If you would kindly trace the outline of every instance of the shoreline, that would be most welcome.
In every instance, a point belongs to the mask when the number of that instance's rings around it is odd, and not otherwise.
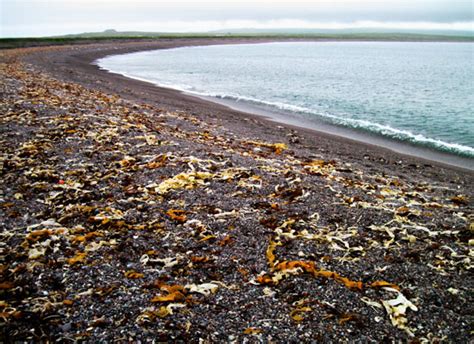
[[[474,158],[460,155],[436,149],[436,148],[387,137],[381,135],[352,128],[329,123],[317,118],[313,119],[305,117],[301,114],[296,113],[282,109],[273,108],[262,104],[254,104],[244,101],[216,97],[192,92],[172,86],[161,85],[159,81],[153,81],[120,72],[116,72],[105,68],[101,68],[100,61],[114,55],[110,55],[92,62],[105,72],[122,75],[127,78],[136,80],[152,84],[157,87],[173,90],[182,94],[219,104],[234,110],[261,117],[266,120],[280,124],[289,125],[296,128],[314,130],[316,136],[323,133],[352,140],[358,143],[363,143],[387,149],[393,152],[412,157],[453,166],[469,170],[474,171]]]
[[[263,39],[205,39],[191,40],[182,39],[178,40],[167,40],[163,42],[141,42],[137,43],[131,42],[117,46],[113,44],[100,44],[93,47],[83,47],[84,52],[77,54],[72,52],[67,60],[61,57],[55,63],[71,69],[78,68],[84,72],[91,74],[96,78],[101,78],[107,83],[124,83],[123,87],[118,84],[109,90],[122,92],[127,85],[143,88],[152,96],[156,96],[161,101],[166,97],[172,108],[186,108],[188,104],[199,107],[201,112],[209,112],[217,110],[223,117],[227,113],[239,114],[244,117],[251,118],[257,118],[268,123],[272,126],[282,125],[309,135],[326,137],[333,140],[352,144],[361,145],[361,148],[369,147],[386,152],[390,155],[399,155],[399,159],[417,160],[422,164],[434,164],[474,174],[474,160],[447,153],[441,152],[425,147],[419,147],[410,144],[376,136],[371,141],[369,135],[348,129],[327,125],[326,130],[320,130],[314,125],[301,126],[293,121],[285,123],[285,118],[281,116],[249,107],[242,107],[231,101],[222,101],[209,97],[203,97],[178,90],[157,85],[152,82],[142,80],[103,70],[95,63],[98,59],[113,55],[117,55],[145,51],[195,46],[227,44],[252,44],[277,42],[314,41],[310,39],[285,39],[281,40]],[[85,78],[82,82],[91,82]],[[104,87],[96,83],[95,86]],[[58,72],[50,69],[52,73]],[[53,56],[53,60],[58,58]],[[66,76],[62,72],[62,77]],[[67,74],[71,74],[68,70]]]
[[[329,123],[319,122],[293,115],[283,110],[279,111],[272,109],[265,109],[236,101],[203,96],[197,96],[199,98],[227,106],[231,109],[260,116],[269,121],[279,124],[288,125],[300,129],[305,129],[314,131],[315,135],[325,134],[354,141],[358,144],[365,144],[388,150],[395,153],[410,157],[463,169],[465,170],[474,171],[474,159],[468,158],[422,146],[392,139],[379,135],[341,126],[337,126]]]
[[[392,152],[413,158],[463,169],[463,170],[474,171],[474,159],[461,156],[414,144],[396,140],[372,133],[359,131],[355,129],[336,125],[320,121],[315,121],[287,111],[249,104],[244,101],[240,101],[207,96],[185,91],[175,88],[163,86],[148,80],[120,73],[116,73],[110,70],[102,69],[104,72],[122,75],[127,78],[151,84],[156,87],[163,88],[185,95],[216,104],[226,106],[229,110],[238,111],[253,116],[257,116],[266,121],[272,122],[278,125],[285,125],[300,130],[306,130],[317,135],[330,135],[337,139],[345,139],[350,140],[357,144],[363,144],[377,147],[382,149],[386,149]]]

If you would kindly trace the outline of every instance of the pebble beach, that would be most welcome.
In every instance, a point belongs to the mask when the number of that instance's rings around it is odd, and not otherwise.
[[[0,209],[1,231],[0,334],[2,342],[78,342],[179,342],[202,343],[229,342],[248,343],[271,342],[361,342],[404,341],[414,343],[442,342],[467,343],[472,339],[473,309],[472,280],[474,234],[473,193],[474,171],[402,155],[386,149],[296,127],[276,123],[180,93],[102,71],[91,63],[98,58],[117,53],[192,45],[237,43],[229,40],[181,40],[111,43],[0,50],[0,131]]]

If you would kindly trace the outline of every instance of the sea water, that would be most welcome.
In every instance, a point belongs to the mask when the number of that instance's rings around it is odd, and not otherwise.
[[[464,157],[469,159],[474,158],[474,43],[366,42],[292,42],[288,43],[276,43],[187,47],[143,52],[106,57],[97,62],[101,68],[135,78],[198,95],[245,103],[251,107],[277,110],[302,121],[336,126],[348,128],[361,133],[383,137]]]

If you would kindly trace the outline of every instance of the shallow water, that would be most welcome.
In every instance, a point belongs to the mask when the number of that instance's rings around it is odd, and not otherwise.
[[[347,127],[363,133],[369,133],[474,159],[474,45],[469,43],[346,42],[298,42],[294,43],[279,43],[190,47],[144,52],[107,57],[98,61],[100,67],[108,70],[199,95],[243,102],[248,105],[290,113],[303,121]]]

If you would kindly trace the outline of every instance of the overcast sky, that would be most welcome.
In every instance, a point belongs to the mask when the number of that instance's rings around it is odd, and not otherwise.
[[[358,28],[365,27],[402,28],[453,29],[474,31],[473,0],[383,0],[279,1],[255,0],[233,1],[192,1],[176,0],[172,1],[132,0],[127,1],[119,0],[0,0],[0,37],[43,36],[98,31],[109,29],[137,31],[165,31],[184,32],[239,28]]]

